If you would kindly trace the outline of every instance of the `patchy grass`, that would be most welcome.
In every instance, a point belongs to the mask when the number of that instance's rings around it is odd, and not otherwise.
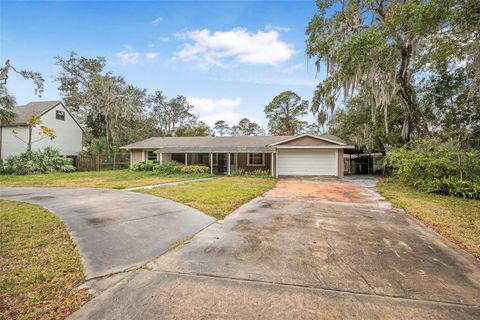
[[[120,189],[178,181],[193,179],[210,175],[191,175],[163,176],[153,172],[134,172],[136,171],[126,170],[92,171],[84,172],[62,173],[38,174],[21,176],[7,175],[0,175],[0,187],[17,187],[21,186],[56,187],[70,186],[77,187],[98,187]]]
[[[391,178],[385,180],[379,185],[379,189],[383,196],[384,196],[396,206],[403,208],[410,214],[417,218],[441,234],[457,244],[476,257],[480,257],[480,200],[474,200],[436,194],[431,194],[419,191],[396,180]]]
[[[155,188],[153,189],[138,191],[166,198],[179,202],[200,210],[218,219],[222,219],[231,212],[247,202],[273,187],[277,180],[273,178],[239,177],[220,177],[212,180],[188,184]]]
[[[0,200],[0,319],[63,319],[76,310],[88,300],[88,294],[84,291],[74,290],[84,279],[83,269],[79,255],[73,242],[69,235],[65,226],[56,216],[41,207],[30,204]]]

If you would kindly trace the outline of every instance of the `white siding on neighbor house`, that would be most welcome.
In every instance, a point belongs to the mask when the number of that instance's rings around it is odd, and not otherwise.
[[[27,150],[27,144],[22,141],[28,142],[28,127],[22,126],[16,127],[0,127],[1,131],[1,157],[3,161],[10,155],[19,155]],[[21,138],[22,140],[18,139]]]
[[[75,155],[82,151],[82,131],[75,121],[61,104],[60,104],[46,113],[41,117],[42,125],[55,130],[56,137],[52,141],[48,138],[43,138],[39,133],[40,128],[35,128],[32,133],[32,141],[40,140],[32,143],[32,150],[43,149],[49,146],[60,150],[60,153],[64,155]],[[56,110],[65,111],[65,120],[60,120],[56,119]]]
[[[337,158],[338,154],[338,149],[291,149],[289,150],[277,150],[278,154],[277,157],[277,174],[280,176],[296,175],[313,176],[317,175],[322,176],[338,176],[338,162]]]
[[[82,151],[82,141],[83,133],[81,129],[63,106],[60,104],[41,116],[42,125],[52,129],[55,131],[56,136],[53,140],[40,134],[40,127],[32,129],[32,150],[43,149],[49,147],[59,149],[62,155],[75,155]],[[6,159],[10,155],[17,155],[27,151],[27,144],[16,137],[13,133],[14,129],[17,136],[21,137],[25,142],[28,142],[28,127],[24,126],[17,127],[2,127],[1,146],[1,155],[2,159]],[[60,110],[65,112],[65,120],[60,120],[56,119],[56,110]]]

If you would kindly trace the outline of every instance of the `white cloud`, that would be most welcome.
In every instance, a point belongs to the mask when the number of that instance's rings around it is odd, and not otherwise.
[[[187,99],[190,104],[194,106],[194,113],[198,115],[200,120],[204,122],[208,125],[213,126],[216,121],[220,120],[224,120],[230,125],[236,124],[245,116],[234,110],[241,104],[242,100],[240,97],[233,99],[223,98],[215,99],[196,97],[188,97]]]
[[[122,64],[126,65],[129,64],[136,64],[139,62],[140,54],[139,52],[134,51],[133,47],[129,45],[125,45],[126,50],[117,53],[117,55],[120,59]]]
[[[305,67],[303,63],[297,63],[299,64],[295,64],[284,69],[283,68],[283,72],[288,73],[292,73],[298,70],[302,70]]]
[[[275,25],[273,25],[269,24],[265,26],[265,30],[269,31],[270,30],[275,30],[281,32],[288,32],[292,30],[292,28],[279,26]]]
[[[251,64],[275,65],[288,60],[296,53],[292,45],[280,40],[278,31],[273,30],[265,31],[260,30],[255,33],[249,32],[243,28],[235,28],[229,31],[220,31],[212,32],[208,29],[189,31],[175,35],[177,39],[189,39],[193,43],[185,43],[180,51],[175,54],[174,58],[186,61],[198,61],[201,65],[206,66],[214,65],[221,66],[225,65],[225,59],[230,58],[235,59],[238,63]]]
[[[159,41],[164,42],[168,42],[170,40],[169,37],[163,36],[165,37],[162,36],[158,38]]]
[[[156,47],[155,46],[155,44],[151,43],[150,42],[147,46],[150,48]]]
[[[145,58],[148,60],[153,60],[157,58],[159,54],[158,52],[149,52],[145,53]]]
[[[157,18],[151,21],[151,22],[153,25],[157,25],[163,21],[164,20],[163,17],[157,17]]]
[[[220,109],[226,109],[231,110],[235,108],[241,104],[242,100],[240,97],[235,99],[231,99],[225,98],[215,99],[196,97],[188,97],[187,100],[190,104],[194,106],[198,112],[205,113],[216,111]]]

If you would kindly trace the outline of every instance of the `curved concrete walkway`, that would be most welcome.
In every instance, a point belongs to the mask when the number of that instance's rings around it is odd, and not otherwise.
[[[37,204],[46,208],[61,218],[67,225],[78,247],[84,263],[87,279],[122,271],[138,266],[165,252],[176,242],[196,233],[212,223],[215,219],[199,211],[176,202],[150,195],[119,190],[92,188],[63,188],[0,188],[0,198]]]

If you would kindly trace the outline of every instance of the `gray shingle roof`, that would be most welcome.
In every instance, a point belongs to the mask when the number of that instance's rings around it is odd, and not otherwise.
[[[269,145],[289,139],[294,138],[294,136],[204,136],[200,137],[154,137],[121,147],[127,149],[159,149],[163,152],[240,152],[245,151],[258,152],[275,150]],[[335,136],[329,135],[319,135],[318,137],[323,138],[343,144],[346,142]]]
[[[18,106],[14,108],[13,112],[17,114],[17,117],[10,123],[18,125],[25,124],[30,119],[31,115],[40,115],[44,113],[61,102],[62,101],[40,101],[36,102],[31,102],[26,105],[22,106]]]

